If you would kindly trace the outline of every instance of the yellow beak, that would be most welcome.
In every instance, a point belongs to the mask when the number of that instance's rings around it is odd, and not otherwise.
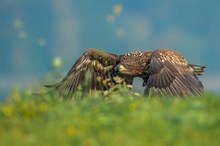
[[[123,65],[119,65],[118,68],[120,72],[122,71],[126,71],[127,70]]]

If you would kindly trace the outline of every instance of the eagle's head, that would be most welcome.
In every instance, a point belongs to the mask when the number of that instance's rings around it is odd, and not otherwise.
[[[120,62],[116,67],[116,71],[124,75],[127,75],[135,77],[142,76],[143,74],[150,57],[151,53],[152,52],[135,51],[137,52],[131,52],[124,55],[120,57]]]

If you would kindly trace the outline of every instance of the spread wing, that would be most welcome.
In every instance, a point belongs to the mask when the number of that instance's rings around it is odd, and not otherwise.
[[[147,72],[149,76],[145,79],[144,84],[146,85],[145,90],[145,94],[149,95],[174,96],[184,96],[184,97],[203,93],[203,87],[202,82],[198,80],[198,78],[192,67],[187,62],[178,52],[169,50],[157,50],[153,52],[148,65]]]
[[[88,92],[92,90],[103,90],[108,89],[112,81],[112,77],[114,70],[113,66],[118,62],[118,56],[101,51],[90,48],[80,57],[72,67],[65,77],[64,77],[62,81],[54,85],[48,85],[45,87],[51,87],[57,90],[59,94],[65,96],[65,97],[69,97],[73,96],[73,93],[80,87],[82,88],[83,92]]]

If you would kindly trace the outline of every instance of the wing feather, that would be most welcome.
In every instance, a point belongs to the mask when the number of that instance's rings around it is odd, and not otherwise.
[[[90,90],[88,91],[95,90],[100,90],[104,88],[107,88],[109,86],[104,85],[99,81],[97,79],[98,76],[101,77],[101,80],[104,80],[108,78],[111,78],[113,70],[114,69],[110,69],[106,70],[105,67],[111,66],[115,66],[118,60],[118,56],[90,48],[80,57],[72,67],[70,70],[63,79],[62,81],[54,85],[46,85],[46,87],[53,88],[57,90],[59,94],[66,97],[70,97],[73,96],[74,92],[81,86],[84,93],[84,90]]]
[[[151,93],[155,92],[156,96],[158,94],[164,96],[184,96],[184,97],[197,94],[202,94],[203,92],[203,87],[202,82],[198,79],[197,75],[198,75],[197,70],[195,69],[196,67],[203,71],[205,71],[200,68],[202,67],[197,67],[197,66],[192,69],[192,65],[189,65],[185,58],[182,57],[178,52],[170,50],[157,50],[152,53],[149,63],[149,67],[147,72],[149,73],[149,77],[143,82],[146,82],[145,93],[149,95]],[[195,74],[194,70],[196,70],[197,71]]]

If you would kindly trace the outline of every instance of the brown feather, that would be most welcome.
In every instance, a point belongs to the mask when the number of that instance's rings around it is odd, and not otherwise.
[[[198,94],[202,94],[203,92],[203,86],[201,81],[199,81],[197,76],[193,69],[191,69],[191,65],[189,65],[186,59],[177,52],[176,51],[168,50],[157,50],[152,53],[149,63],[149,68],[147,72],[149,72],[149,78],[143,82],[146,82],[145,94],[149,95],[149,94],[153,89],[157,93],[164,96],[188,96]],[[200,70],[204,68],[196,67]]]

